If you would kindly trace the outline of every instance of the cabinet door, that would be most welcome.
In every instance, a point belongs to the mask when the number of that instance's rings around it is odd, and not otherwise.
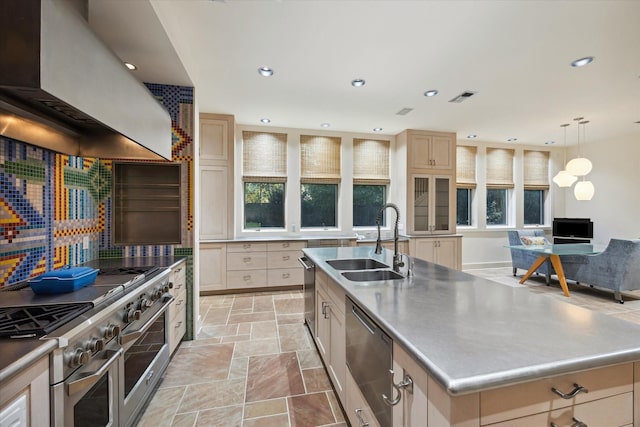
[[[407,374],[412,379],[413,385],[411,389],[406,388],[402,390],[400,402],[393,409],[393,425],[407,427],[427,427],[427,374],[398,344],[394,342],[393,349],[393,358],[394,382],[397,384],[402,382]]]
[[[436,256],[435,247],[437,242],[435,239],[425,238],[415,239],[415,250],[412,256],[427,261],[436,263]]]
[[[200,171],[200,239],[223,239],[228,237],[228,228],[227,205],[229,187],[228,186],[228,168],[223,166],[201,166]]]
[[[455,147],[452,138],[441,136],[434,136],[431,141],[430,151],[432,162],[431,168],[444,169],[453,169],[453,155]]]
[[[327,351],[330,345],[330,315],[329,298],[320,288],[316,287],[316,342],[320,355],[327,365],[329,364],[329,357],[330,355]]]
[[[409,140],[409,154],[410,164],[412,168],[421,169],[431,169],[431,158],[430,147],[432,140],[431,136],[419,134],[411,134]]]
[[[413,221],[413,231],[418,232],[427,232],[431,231],[430,205],[431,201],[430,193],[431,179],[429,176],[415,176],[412,180]]]
[[[226,244],[203,244],[200,248],[200,291],[206,291],[226,289]]]
[[[436,253],[435,260],[436,263],[453,269],[459,269],[458,262],[458,240],[455,238],[440,238],[435,243],[435,249]]]
[[[453,137],[446,135],[441,135],[421,133],[411,133],[408,142],[409,164],[411,169],[436,170],[452,170],[454,167],[455,143]]]
[[[433,205],[434,214],[432,215],[433,221],[431,231],[436,232],[452,232],[451,221],[451,217],[450,213],[452,208],[451,199],[451,188],[450,183],[453,181],[448,177],[439,176],[432,178],[434,200]]]
[[[200,115],[200,150],[199,155],[201,160],[229,161],[229,122],[226,120],[209,117],[205,114]]]
[[[345,318],[344,314],[330,307],[330,370],[336,391],[340,400],[344,401],[344,392],[346,368],[346,349],[345,326]]]

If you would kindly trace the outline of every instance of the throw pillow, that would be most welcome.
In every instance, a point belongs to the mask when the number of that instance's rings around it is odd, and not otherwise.
[[[528,246],[535,245],[533,246],[538,246],[550,244],[549,243],[544,236],[521,236],[520,239],[523,245]]]

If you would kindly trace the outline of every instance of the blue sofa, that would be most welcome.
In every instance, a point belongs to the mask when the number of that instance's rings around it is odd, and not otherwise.
[[[513,275],[516,276],[518,268],[527,271],[538,257],[538,254],[522,250],[514,249],[510,249],[512,259]],[[545,237],[543,230],[535,229],[530,230],[508,230],[508,235],[509,245],[522,245],[521,237]],[[550,283],[551,275],[556,273],[549,260],[548,260],[536,270],[536,274],[541,274],[545,276],[547,285]]]
[[[611,239],[604,251],[598,254],[590,255],[583,255],[561,256],[562,264],[566,279],[590,285],[593,287],[613,290],[615,299],[620,303],[624,302],[620,291],[631,290],[640,290],[640,239],[629,240],[621,239]]]

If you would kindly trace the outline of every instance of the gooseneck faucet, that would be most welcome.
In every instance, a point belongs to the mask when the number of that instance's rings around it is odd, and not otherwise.
[[[375,252],[377,254],[382,254],[381,232],[380,228],[381,224],[382,214],[386,208],[391,208],[395,211],[396,215],[396,219],[394,229],[394,244],[393,267],[393,271],[399,272],[401,266],[405,266],[401,259],[401,256],[398,250],[398,242],[399,238],[398,234],[399,220],[399,216],[400,216],[398,207],[392,203],[387,203],[381,207],[378,211],[376,216],[377,232],[377,236]]]

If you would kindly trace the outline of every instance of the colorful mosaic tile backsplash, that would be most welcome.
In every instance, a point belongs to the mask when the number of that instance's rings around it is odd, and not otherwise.
[[[0,137],[0,288],[66,265],[77,265],[101,257],[128,257],[152,255],[190,255],[193,245],[193,88],[149,83],[148,88],[169,111],[172,121],[172,161],[182,163],[183,206],[187,220],[184,225],[182,245],[117,247],[111,244],[111,160],[62,155],[17,141]]]

